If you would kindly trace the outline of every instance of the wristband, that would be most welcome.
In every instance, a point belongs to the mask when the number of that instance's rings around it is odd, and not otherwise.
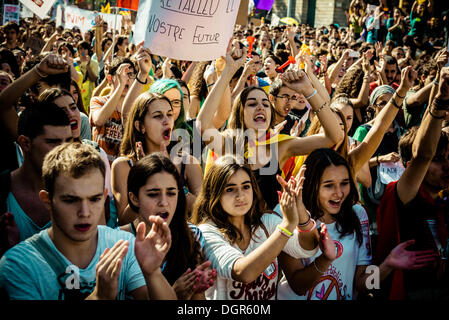
[[[280,233],[288,237],[289,239],[293,234],[293,233],[284,228],[279,225],[277,225],[277,229],[278,229]]]
[[[437,110],[448,110],[449,106],[449,100],[444,100],[437,98],[435,98],[432,103],[434,109]]]
[[[400,96],[397,91],[395,93],[400,99],[404,99],[405,97],[406,96],[402,97]]]
[[[311,219],[312,223],[313,224],[311,228],[307,230],[301,230],[299,226],[296,227],[298,232],[302,233],[306,232],[310,232],[315,229],[316,225],[316,221],[313,219]]]
[[[306,211],[308,215],[308,219],[305,223],[299,224],[298,223],[298,227],[302,227],[306,226],[310,223],[311,219],[311,215],[309,211],[307,209]]]
[[[135,78],[137,82],[144,85],[148,83],[148,76],[145,81],[146,82],[144,82],[140,80],[139,79],[137,75],[136,78]]]
[[[429,109],[429,114],[435,119],[440,120],[445,118],[445,115],[441,116],[440,117],[433,114],[432,113],[432,109]]]
[[[308,100],[314,96],[317,92],[317,89],[314,89],[314,90],[311,95],[309,95],[308,97],[304,97],[307,99],[305,100]]]
[[[397,109],[401,109],[401,106],[397,104],[396,99],[395,101],[394,97],[391,98],[392,103]],[[402,98],[400,96],[397,97]]]

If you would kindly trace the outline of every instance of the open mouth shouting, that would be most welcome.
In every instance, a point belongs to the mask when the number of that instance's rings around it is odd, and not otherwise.
[[[71,130],[73,131],[78,129],[78,121],[76,120],[71,120],[70,122]]]
[[[82,232],[86,232],[91,228],[91,224],[77,224],[74,226],[77,231]]]
[[[337,209],[339,209],[342,203],[342,199],[338,199],[340,200],[329,200],[329,204],[332,208]]]
[[[266,122],[266,118],[265,114],[261,113],[257,114],[256,114],[254,118],[253,118],[256,123],[258,123],[265,124]]]
[[[161,218],[166,221],[167,219],[168,221],[169,213],[166,211],[162,212],[160,212],[155,215],[162,217]]]
[[[171,137],[171,129],[169,129],[171,128],[167,129],[162,132],[162,136],[164,140],[169,141]]]

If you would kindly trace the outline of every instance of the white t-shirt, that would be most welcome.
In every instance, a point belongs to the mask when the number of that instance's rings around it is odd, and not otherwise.
[[[263,228],[259,227],[255,232],[255,236],[251,240],[247,249],[243,251],[239,248],[237,244],[231,245],[214,224],[202,224],[198,226],[202,232],[205,239],[205,246],[204,250],[207,259],[211,261],[211,267],[217,269],[217,278],[212,287],[208,289],[205,293],[207,300],[271,300],[275,299],[277,287],[278,275],[278,264],[276,259],[266,268],[265,272],[258,277],[255,281],[246,284],[232,279],[232,271],[233,265],[237,259],[249,254],[262,244],[267,238]],[[304,258],[311,257],[317,252],[318,248],[311,250],[304,250],[299,244],[297,231],[294,229],[294,234],[288,241],[283,250],[283,251],[296,258]],[[275,214],[263,214],[262,221],[269,235],[277,231],[277,225],[281,223],[282,219]]]
[[[355,232],[351,235],[340,238],[340,234],[336,229],[336,223],[327,224],[329,234],[334,241],[338,249],[337,253],[337,257],[318,281],[305,295],[298,296],[290,287],[285,276],[281,280],[278,289],[278,300],[353,300],[353,283],[356,267],[360,265],[371,265],[371,252],[369,232],[369,223],[367,214],[364,208],[360,205],[355,205],[353,208],[357,215],[361,223],[363,238],[363,244],[359,246]],[[311,259],[301,259],[304,266],[310,265],[315,259],[321,255],[321,250],[319,250]],[[317,225],[321,222],[317,221]]]
[[[105,249],[110,248],[120,239],[129,240],[129,247],[128,252],[123,260],[118,281],[119,289],[117,299],[122,300],[129,297],[129,293],[136,289],[146,285],[144,278],[134,253],[134,245],[135,237],[129,232],[115,230],[105,226],[98,226],[98,240],[96,252],[88,266],[84,269],[79,269],[79,284],[77,288],[74,279],[74,269],[72,263],[55,247],[46,230],[41,231],[39,235],[52,250],[51,255],[68,266],[64,273],[57,275],[38,250],[27,240],[23,241],[6,252],[0,261],[0,287],[6,290],[11,300],[53,300],[84,299],[93,291],[96,285],[96,265]],[[81,289],[76,293],[72,288]],[[60,282],[64,285],[64,289],[60,286]]]

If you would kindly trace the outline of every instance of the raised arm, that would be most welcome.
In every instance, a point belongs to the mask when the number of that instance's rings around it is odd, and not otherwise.
[[[299,138],[294,138],[280,142],[279,147],[279,164],[282,167],[286,160],[293,156],[308,154],[317,148],[326,148],[338,144],[344,137],[344,133],[337,119],[337,115],[330,109],[328,104],[317,92],[312,85],[306,74],[302,70],[298,71],[288,71],[281,75],[281,79],[285,85],[296,92],[301,93],[307,98],[312,107],[312,111],[319,119],[324,130],[324,134],[319,134],[311,136]]]
[[[114,90],[111,96],[103,106],[97,110],[91,110],[90,117],[91,117],[91,121],[94,126],[100,127],[104,125],[112,114],[117,106],[119,102],[127,81],[128,76],[127,74],[129,70],[130,66],[129,64],[123,64],[119,66],[119,67],[116,73],[119,78],[119,85]]]
[[[299,59],[303,59],[305,62],[305,70],[308,77],[311,82],[313,87],[317,90],[317,92],[322,98],[325,102],[330,103],[331,98],[327,90],[317,77],[313,69],[314,64],[313,64],[311,56],[310,56],[306,54],[302,54]]]
[[[213,141],[210,147],[213,149],[217,148],[216,151],[221,152],[222,140],[220,141],[210,140],[203,136],[206,130],[215,129],[213,121],[215,113],[217,112],[221,99],[234,74],[242,65],[246,59],[247,49],[233,49],[232,51],[228,51],[226,57],[226,65],[224,69],[212,89],[209,93],[197,117],[196,126],[204,138],[204,143],[209,144]]]
[[[438,93],[431,103],[416,134],[416,137],[413,143],[412,154],[412,159],[398,182],[397,187],[398,196],[403,204],[409,203],[416,195],[422,183],[436,151],[442,128],[442,123],[449,109],[449,68],[446,67],[442,69],[439,81]]]
[[[63,73],[68,71],[69,67],[66,61],[60,56],[53,54],[49,54],[37,65],[19,78],[3,90],[0,94],[0,113],[1,121],[7,132],[15,139],[17,138],[17,126],[18,116],[14,106],[22,95],[32,86],[38,82],[43,77]]]
[[[377,149],[381,142],[385,133],[393,121],[402,105],[403,99],[416,78],[416,73],[410,66],[402,70],[401,79],[401,83],[396,93],[395,93],[387,104],[376,117],[371,129],[361,143],[349,153],[351,159],[355,175],[371,157]]]
[[[94,20],[95,24],[94,28],[95,36],[95,51],[97,59],[98,63],[99,62],[104,58],[104,54],[102,51],[102,45],[101,47],[103,32],[102,34],[103,27],[103,23],[104,23],[102,18],[101,15],[97,15]]]
[[[329,77],[331,84],[334,83],[344,63],[347,59],[351,50],[352,49],[346,49],[343,53],[340,59],[338,60],[330,73]]]
[[[363,53],[363,58],[362,67],[364,74],[362,85],[359,94],[356,99],[351,99],[351,103],[352,102],[355,109],[362,108],[368,105],[369,101],[369,96],[370,84],[371,74],[369,61],[368,56],[368,52],[364,52],[366,53]]]
[[[149,77],[149,73],[152,67],[151,53],[148,48],[140,47],[136,54],[134,58],[137,62],[139,69],[138,73],[129,90],[125,97],[122,108],[122,123],[126,125],[127,116],[134,102],[137,98],[143,91],[144,85],[148,83]]]
[[[232,269],[232,279],[246,283],[254,281],[279,254],[283,250],[291,236],[295,234],[294,231],[299,222],[303,223],[305,220],[300,221],[297,204],[297,186],[294,179],[290,179],[287,185],[283,184],[283,192],[280,201],[281,210],[283,214],[282,222],[277,226],[282,232],[275,231],[256,249],[249,254],[236,260]],[[297,241],[301,244],[301,233],[298,233]],[[310,236],[314,237],[316,234],[311,233]],[[289,236],[287,232],[291,234]]]

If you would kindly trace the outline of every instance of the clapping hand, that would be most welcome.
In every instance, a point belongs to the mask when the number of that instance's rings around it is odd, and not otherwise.
[[[112,300],[116,298],[119,288],[118,281],[123,260],[128,252],[129,242],[124,240],[119,240],[111,249],[107,248],[102,254],[96,266],[96,285],[94,290],[92,293],[92,297],[103,300]]]
[[[144,222],[139,223],[136,230],[135,251],[135,255],[142,271],[144,275],[150,275],[160,267],[171,245],[171,234],[167,223],[159,216],[150,216],[148,219],[151,224],[151,230],[145,237],[146,230],[146,226]]]

